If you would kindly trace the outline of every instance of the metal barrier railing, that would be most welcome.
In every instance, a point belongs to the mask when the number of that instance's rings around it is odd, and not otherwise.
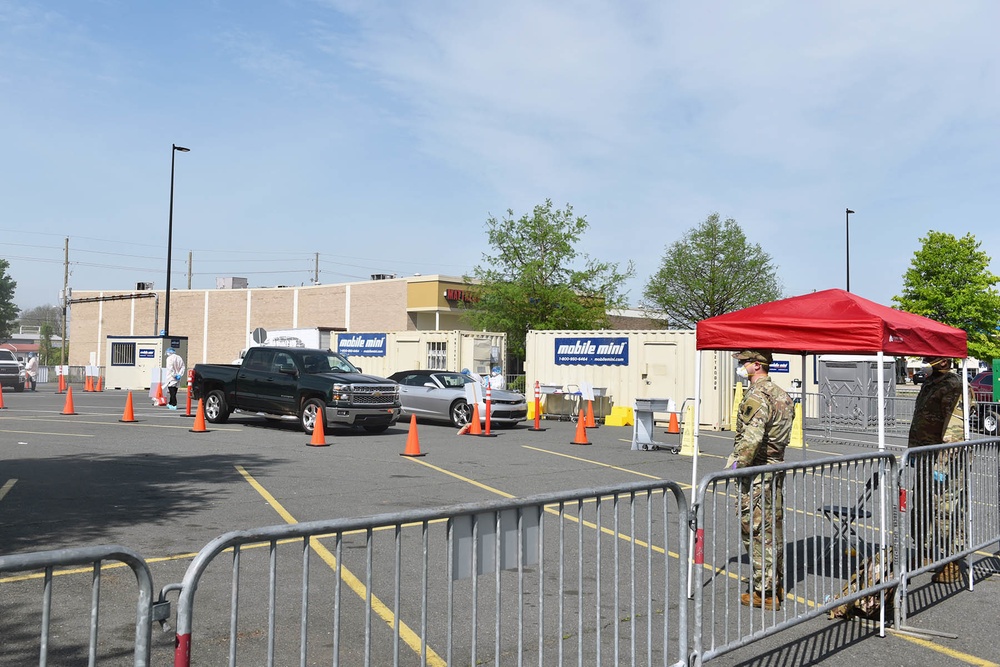
[[[58,652],[61,663],[82,664],[83,656],[75,654],[83,639],[74,637],[74,628],[82,628],[75,620],[60,623],[56,641],[51,632],[53,617],[53,573],[55,568],[88,565],[92,565],[92,572],[87,643],[87,665],[98,665],[98,658],[101,599],[102,564],[107,561],[116,561],[128,566],[136,576],[137,590],[133,663],[137,667],[149,666],[152,611],[153,582],[148,566],[137,553],[117,545],[63,549],[33,553],[0,556],[0,572],[19,572],[42,570],[41,613],[41,625],[38,646],[39,665],[46,666],[50,653]],[[65,599],[72,596],[61,596]]]
[[[686,576],[688,510],[685,496],[676,482],[660,481],[376,516],[370,518],[312,522],[227,533],[204,547],[186,571],[177,605],[175,666],[188,666],[197,638],[227,633],[210,622],[225,610],[206,615],[202,604],[198,624],[194,624],[195,591],[207,589],[207,601],[230,600],[227,616],[230,664],[274,665],[276,656],[300,655],[301,664],[314,661],[338,665],[342,659],[365,664],[399,664],[404,642],[423,665],[500,663],[501,656],[517,656],[518,664],[686,664],[688,650]],[[276,632],[275,618],[296,619],[300,630],[294,635]],[[248,576],[269,582],[264,593],[245,590],[239,583]],[[229,571],[216,562],[226,549],[234,550]],[[245,548],[263,541],[268,546],[266,558]],[[319,555],[326,567],[311,564],[311,553]]]
[[[894,544],[896,461],[891,454],[881,453],[712,472],[700,482],[692,507],[696,528],[694,574],[694,664],[698,664],[823,614],[840,605],[893,587],[891,572],[886,572],[881,582],[844,595],[844,582],[861,570],[866,559]],[[769,567],[766,546],[772,538],[776,543],[770,562],[781,589],[766,604],[761,599],[749,606],[740,598],[746,593],[753,595],[754,571]],[[761,552],[756,564],[746,552],[750,549]],[[772,534],[759,526],[768,523],[775,528]],[[890,567],[892,560],[883,557],[881,561]],[[783,536],[775,533],[783,526]]]
[[[939,571],[948,563],[966,559],[965,572],[959,581],[967,582],[969,590],[973,589],[974,581],[971,556],[974,552],[997,542],[1000,537],[1000,440],[994,439],[911,448],[904,453],[899,471],[901,517],[899,553],[901,580],[897,596],[895,626],[906,629],[908,609],[907,591],[912,577],[932,570]],[[934,634],[931,629],[919,631]]]

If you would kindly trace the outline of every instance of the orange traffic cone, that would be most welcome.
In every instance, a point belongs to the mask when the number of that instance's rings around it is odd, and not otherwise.
[[[585,418],[584,410],[580,408],[575,436],[571,444],[582,445],[591,445],[592,443],[587,440]]]
[[[66,389],[66,383],[65,376],[60,373],[58,383],[58,389],[57,393],[65,393]]]
[[[102,384],[102,378],[99,374],[96,378],[95,382],[94,391],[97,392],[101,392],[103,391]]]
[[[198,433],[207,432],[205,417],[204,406],[202,399],[199,399],[197,411],[193,427],[188,431]]]
[[[679,424],[678,420],[677,413],[673,412],[670,415],[667,433],[672,434],[680,434]]]
[[[125,423],[137,422],[134,416],[133,407],[133,401],[132,392],[128,391],[123,417],[118,421]]]
[[[85,375],[85,381],[84,392],[93,392],[93,377],[90,375]]]
[[[72,393],[72,387],[68,387],[67,390],[66,399],[63,412],[60,414],[67,415],[76,415],[73,402]]]
[[[421,457],[426,454],[420,452],[419,439],[417,429],[417,424],[415,415],[411,415],[409,430],[404,453],[400,456],[415,457]]]
[[[154,406],[161,407],[166,405],[167,401],[163,394],[162,388],[162,384],[157,383],[155,391],[153,400],[154,402]]]
[[[323,422],[323,417],[318,411],[315,420],[314,427],[311,439],[307,444],[309,446],[317,447],[330,446],[325,440],[325,430]]]
[[[478,403],[474,403],[473,408],[472,417],[470,423],[470,429],[468,434],[477,436],[482,434],[480,419],[478,408]]]
[[[6,407],[4,404],[2,392],[2,385],[0,385],[0,409],[6,409]]]
[[[587,401],[586,421],[585,428],[597,428],[597,426],[594,415],[593,408],[592,400]]]

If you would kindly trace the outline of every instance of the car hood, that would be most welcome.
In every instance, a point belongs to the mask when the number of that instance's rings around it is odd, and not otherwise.
[[[314,374],[331,380],[340,383],[363,384],[397,384],[393,381],[379,376],[359,373],[328,372]]]
[[[491,390],[491,400],[518,401],[526,400],[523,394],[507,390],[493,389],[495,390]],[[483,399],[485,402],[485,391],[483,391]]]

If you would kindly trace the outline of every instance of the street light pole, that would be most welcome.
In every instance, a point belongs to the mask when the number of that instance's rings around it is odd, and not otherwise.
[[[850,293],[850,266],[849,225],[850,215],[856,212],[848,208],[846,210],[846,255],[846,291]]]
[[[166,279],[164,326],[163,332],[165,336],[169,336],[170,314],[171,276],[172,246],[172,220],[173,212],[175,157],[176,152],[189,152],[190,149],[172,144],[170,190],[168,229]]]

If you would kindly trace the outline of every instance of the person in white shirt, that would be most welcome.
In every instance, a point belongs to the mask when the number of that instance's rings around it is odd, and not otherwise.
[[[37,383],[38,359],[36,353],[29,353],[29,355],[25,367],[25,374],[28,379],[26,386],[30,386],[30,391],[36,391]]]
[[[166,362],[167,376],[166,385],[169,392],[168,409],[177,410],[177,394],[179,382],[185,371],[185,365],[183,360],[179,354],[172,348],[168,348]]]

